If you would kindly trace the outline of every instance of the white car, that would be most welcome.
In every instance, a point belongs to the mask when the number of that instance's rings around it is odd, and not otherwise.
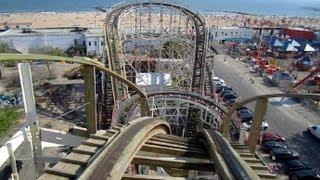
[[[245,131],[249,131],[251,127],[251,123],[253,122],[249,121],[251,122],[246,122],[242,123],[242,126],[247,130]],[[263,121],[261,125],[261,131],[266,131],[269,127],[268,123],[264,121]]]
[[[320,125],[313,125],[308,127],[308,131],[317,138],[320,139]]]
[[[217,85],[215,84],[220,84],[224,85],[225,83],[226,82],[222,79],[218,77],[214,76],[213,79],[214,84]]]

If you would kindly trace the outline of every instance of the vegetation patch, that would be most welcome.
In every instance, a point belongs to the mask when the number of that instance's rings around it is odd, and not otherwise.
[[[16,107],[3,107],[5,108],[0,108],[0,137],[6,134],[10,128],[11,127],[15,124],[19,122],[18,121],[21,117],[22,116],[22,112],[21,112],[20,108]]]

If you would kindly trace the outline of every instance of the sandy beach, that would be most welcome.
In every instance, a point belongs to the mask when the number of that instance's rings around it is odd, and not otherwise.
[[[32,23],[33,28],[43,28],[64,27],[68,27],[79,26],[91,28],[102,28],[104,19],[107,14],[100,12],[78,12],[64,13],[46,12],[41,13],[10,13],[0,14],[0,24],[7,23],[11,24],[12,23]],[[211,27],[214,26],[222,27],[225,26],[235,26],[264,27],[307,27],[315,29],[320,29],[320,18],[291,17],[260,16],[240,14],[228,13],[230,14],[216,15],[204,15],[206,22],[207,26]]]

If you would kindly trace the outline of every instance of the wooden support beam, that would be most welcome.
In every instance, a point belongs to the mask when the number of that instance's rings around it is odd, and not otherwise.
[[[35,102],[33,87],[32,77],[30,65],[29,63],[19,63],[18,65],[20,81],[23,99],[25,114],[26,119],[28,124],[30,128],[32,140],[32,144],[34,160],[36,172],[36,176],[39,177],[42,173],[44,169],[44,165],[41,160],[42,154],[41,137],[39,129],[37,116]]]
[[[96,101],[96,88],[95,71],[95,67],[93,66],[85,65],[84,68],[84,84],[85,88],[84,92],[85,96],[84,98],[85,100],[85,104],[87,104],[85,109],[87,126],[87,136],[90,137],[90,134],[95,134],[97,131],[97,111],[96,106],[97,108]]]
[[[0,64],[0,80],[4,78],[4,65],[2,64]]]
[[[268,104],[268,99],[266,98],[261,98],[263,99],[258,99],[256,103],[253,119],[251,126],[249,135],[248,142],[250,148],[250,152],[253,153],[255,152],[256,148],[257,145],[260,138],[261,126],[264,116],[265,116]]]
[[[171,158],[161,158],[151,157],[141,156],[137,156],[133,159],[132,163],[138,165],[145,165],[155,167],[171,168],[184,169],[192,170],[207,171],[213,171],[214,169],[213,164],[207,159],[189,158],[185,157]]]

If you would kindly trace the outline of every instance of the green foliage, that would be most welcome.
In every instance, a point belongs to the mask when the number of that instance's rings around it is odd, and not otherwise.
[[[5,135],[11,126],[17,123],[20,118],[21,118],[22,114],[19,108],[15,107],[7,107],[3,108],[0,108],[0,136],[1,136]]]
[[[0,42],[0,53],[7,53],[11,52],[11,50],[10,46],[6,43]]]
[[[29,49],[29,52],[33,54],[43,54],[47,55],[62,56],[67,56],[67,55],[64,50],[56,47],[46,46],[38,48],[33,48]]]

